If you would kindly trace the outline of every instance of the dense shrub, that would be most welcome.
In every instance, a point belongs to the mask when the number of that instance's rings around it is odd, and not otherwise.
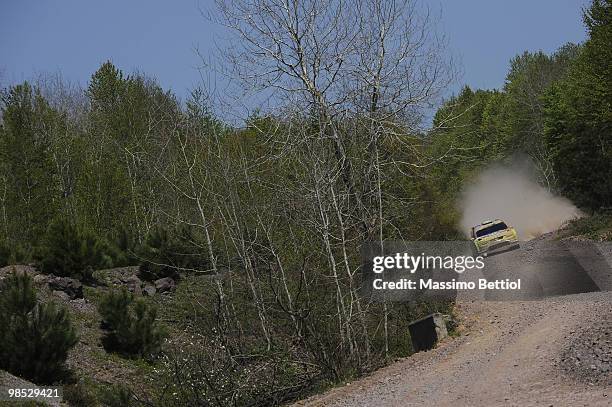
[[[111,407],[128,407],[138,405],[131,391],[127,386],[123,385],[109,385],[100,390],[100,398],[104,406]]]
[[[62,397],[65,402],[67,402],[70,407],[82,407],[97,406],[99,404],[95,388],[82,381],[76,383],[64,386]]]
[[[89,379],[81,379],[76,383],[63,386],[63,399],[70,407],[88,407],[93,406],[116,407],[128,407],[137,405],[136,401],[132,393],[126,385],[103,385],[93,382]]]
[[[131,357],[153,358],[160,352],[162,341],[165,335],[163,331],[156,322],[157,310],[154,306],[148,305],[142,298],[136,299],[125,289],[112,291],[103,297],[98,309],[103,319],[103,326],[108,330],[103,339],[103,345],[107,351],[113,351]]]
[[[138,249],[138,245],[133,234],[127,228],[120,228],[115,237],[113,237],[111,246],[109,245],[110,250],[109,254],[112,259],[113,267],[122,267],[139,265],[140,263],[136,255]]]
[[[42,246],[39,251],[39,263],[44,272],[62,276],[67,276],[83,280],[91,280],[93,270],[112,266],[112,259],[108,254],[110,250],[108,246],[103,240],[98,238],[90,232],[80,228],[70,222],[60,221],[51,224],[43,241]]]
[[[152,280],[167,277],[177,278],[179,270],[185,270],[189,271],[205,269],[207,262],[202,258],[201,253],[203,252],[202,245],[198,243],[198,239],[189,228],[178,228],[170,230],[164,228],[158,227],[151,230],[143,243],[139,248],[138,253],[141,269],[141,277],[148,280]]]
[[[208,338],[206,342],[212,345],[196,349],[180,346],[174,348],[171,344],[161,360],[159,374],[155,377],[160,389],[168,389],[155,395],[155,406],[179,405],[234,406],[277,406],[306,394],[313,388],[314,378],[320,372],[313,366],[302,364],[293,355],[277,351],[269,353],[265,351],[242,355],[238,358],[233,358],[216,338]]]
[[[14,272],[4,281],[0,295],[0,362],[0,368],[39,384],[52,383],[62,378],[66,372],[65,363],[68,351],[77,343],[77,337],[66,309],[56,307],[53,303],[48,304],[38,303],[36,297],[36,292],[32,285],[32,280],[26,273],[20,274]]]
[[[0,242],[0,267],[3,267],[10,263],[9,262],[11,256],[11,252],[7,244],[1,241]]]
[[[22,244],[11,244],[7,241],[0,241],[0,267],[12,264],[28,264],[32,260],[31,251],[31,247],[20,245]]]

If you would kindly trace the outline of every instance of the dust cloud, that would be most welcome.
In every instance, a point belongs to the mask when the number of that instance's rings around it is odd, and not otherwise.
[[[472,226],[479,224],[486,220],[500,219],[516,229],[520,240],[528,240],[557,229],[565,222],[581,215],[580,211],[567,199],[553,195],[549,190],[538,184],[535,180],[529,162],[507,166],[497,164],[489,167],[482,172],[473,183],[467,186],[463,192],[459,207],[462,214],[461,228],[468,235]]]

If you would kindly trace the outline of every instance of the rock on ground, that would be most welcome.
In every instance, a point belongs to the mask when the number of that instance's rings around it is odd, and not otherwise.
[[[162,278],[155,281],[155,287],[157,291],[157,292],[162,293],[167,292],[174,291],[176,285],[175,281],[172,278],[168,277],[164,277],[166,278]]]
[[[75,279],[67,277],[49,277],[48,284],[51,290],[56,291],[61,291],[67,294],[70,299],[83,298],[83,286],[81,282]]]

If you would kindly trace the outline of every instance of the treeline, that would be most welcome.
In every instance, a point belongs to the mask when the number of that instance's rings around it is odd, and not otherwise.
[[[338,116],[320,106],[305,114],[252,116],[243,128],[235,129],[216,118],[199,91],[182,106],[175,97],[141,74],[125,75],[108,61],[94,73],[84,93],[26,83],[9,88],[3,95],[1,137],[1,225],[8,263],[37,263],[44,272],[92,281],[94,270],[123,265],[141,265],[141,278],[198,274],[209,284],[201,297],[187,307],[202,307],[195,317],[179,322],[205,338],[201,347],[167,345],[162,382],[172,390],[158,396],[160,405],[243,404],[270,404],[297,397],[321,384],[353,377],[381,365],[386,360],[412,352],[406,325],[417,316],[436,310],[450,312],[449,304],[377,304],[359,295],[359,248],[364,241],[384,239],[416,239],[454,232],[452,225],[433,221],[431,182],[415,164],[426,163],[421,137],[394,116],[351,112]]]
[[[0,136],[0,263],[37,262],[45,272],[91,279],[91,271],[115,266],[140,265],[142,278],[201,276],[207,290],[188,309],[199,308],[184,327],[202,336],[202,347],[167,346],[163,380],[172,391],[156,396],[162,405],[243,404],[271,404],[294,398],[324,382],[336,382],[375,368],[390,358],[411,353],[406,325],[412,318],[435,309],[450,313],[450,304],[422,304],[374,303],[360,295],[360,249],[363,242],[391,240],[438,240],[459,238],[454,201],[464,181],[486,164],[522,152],[532,156],[544,184],[569,197],[586,210],[597,210],[611,204],[610,115],[610,2],[596,0],[584,16],[590,37],[583,45],[567,45],[554,54],[526,53],[513,59],[504,89],[497,91],[465,89],[439,108],[429,132],[416,131],[419,113],[445,87],[452,72],[437,44],[427,43],[429,22],[413,18],[414,8],[380,0],[346,8],[341,3],[324,10],[309,1],[288,13],[244,2],[220,12],[237,32],[251,37],[236,53],[234,72],[257,88],[274,87],[281,109],[251,117],[238,129],[215,115],[214,101],[198,90],[184,103],[143,74],[125,75],[110,62],[101,65],[82,92],[58,82],[25,83],[3,90]],[[260,21],[277,28],[262,32],[251,29]]]
[[[435,154],[449,156],[453,164],[438,167],[438,187],[451,199],[457,195],[464,181],[487,163],[512,159],[516,155],[528,156],[536,168],[541,184],[570,199],[588,214],[612,208],[612,137],[611,132],[612,74],[610,67],[612,60],[611,42],[610,1],[595,1],[583,15],[589,38],[582,45],[566,44],[550,56],[540,52],[526,52],[512,59],[505,83],[501,90],[473,90],[467,87],[449,101],[435,114],[431,147]],[[464,153],[453,156],[453,148],[458,148]]]
[[[182,106],[175,97],[142,75],[126,76],[108,61],[93,75],[87,89],[66,102],[51,96],[69,91],[24,83],[4,91],[0,143],[4,263],[36,263],[42,271],[94,283],[94,270],[140,264],[140,277],[150,280],[166,276],[201,275],[208,283],[205,297],[197,300],[205,315],[184,323],[219,346],[194,349],[175,357],[185,366],[176,371],[168,367],[166,380],[177,388],[185,405],[207,400],[271,403],[290,398],[325,381],[334,382],[370,370],[390,358],[411,353],[406,323],[417,316],[435,309],[450,313],[449,304],[377,304],[359,296],[360,245],[370,240],[438,238],[456,234],[452,225],[436,221],[433,184],[420,169],[389,165],[394,161],[413,163],[426,160],[421,138],[397,123],[372,147],[369,120],[356,116],[333,121],[333,130],[311,115],[286,118],[271,116],[250,118],[244,128],[235,129],[215,117],[198,91]],[[339,159],[330,131],[342,133],[344,156]],[[178,386],[189,378],[199,382],[199,394]],[[179,346],[166,349],[168,358],[174,358]],[[341,160],[351,160],[350,170],[345,165]],[[254,369],[262,369],[262,374],[249,374]]]

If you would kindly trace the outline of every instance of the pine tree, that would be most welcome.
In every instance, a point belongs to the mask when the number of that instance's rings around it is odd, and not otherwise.
[[[67,276],[87,281],[92,279],[92,272],[97,269],[108,268],[112,266],[112,260],[108,254],[110,250],[104,241],[96,237],[93,233],[78,227],[71,222],[62,220],[58,220],[51,224],[46,234],[38,255],[40,259],[40,266],[44,272],[63,276]]]
[[[52,303],[45,304],[37,302],[35,290],[32,285],[32,280],[26,273],[18,274],[14,271],[4,282],[0,295],[0,364],[0,368],[39,384],[46,384],[55,382],[63,377],[66,372],[65,362],[69,351],[77,342],[77,336],[66,310],[58,307]]]
[[[179,278],[179,271],[184,270],[205,270],[209,268],[208,260],[203,257],[201,253],[201,243],[198,243],[201,239],[194,233],[192,228],[182,226],[170,229],[159,227],[153,228],[146,237],[144,242],[138,247],[138,256],[141,260],[140,274],[143,279],[152,280],[165,277]]]
[[[124,355],[148,358],[154,357],[160,352],[162,341],[165,335],[163,331],[158,325],[156,320],[157,312],[156,308],[147,304],[142,298],[136,299],[125,288],[109,292],[102,300],[98,308],[103,320],[103,324],[108,330],[103,340],[104,347],[109,351],[115,351]]]

